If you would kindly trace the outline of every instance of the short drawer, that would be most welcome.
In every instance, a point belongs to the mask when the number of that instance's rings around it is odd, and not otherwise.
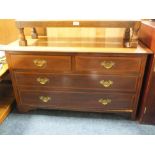
[[[67,71],[71,71],[71,57],[69,56],[53,56],[33,55],[13,55],[15,54],[11,55],[12,67],[14,69],[37,69],[42,70],[57,71],[61,71],[65,72]]]
[[[91,111],[96,111],[115,110],[132,110],[132,105],[134,100],[134,96],[132,94],[118,93],[112,93],[114,94],[106,93],[98,93],[78,92],[73,92],[53,91],[43,91],[45,92],[39,91],[25,90],[21,90],[20,92],[20,96],[21,104],[39,107],[47,107],[47,108],[51,107],[66,109],[70,109],[87,110],[91,109]]]
[[[111,90],[130,91],[135,92],[136,90],[138,79],[138,77],[136,76],[130,76],[124,75],[126,76],[116,75],[99,75],[93,74],[89,75],[85,75],[65,74],[45,74],[39,73],[41,74],[35,73],[31,73],[15,72],[15,76],[16,82],[18,86],[22,85],[25,86],[35,86],[50,87],[57,88],[84,89],[90,89],[107,90]]]
[[[105,57],[96,57],[80,56],[76,56],[75,59],[75,70],[81,72],[96,72],[112,74],[115,73],[139,73],[141,65],[141,58],[139,57]]]

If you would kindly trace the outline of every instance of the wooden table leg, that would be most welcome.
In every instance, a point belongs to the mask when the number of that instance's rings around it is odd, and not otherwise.
[[[37,39],[38,38],[38,34],[37,33],[36,28],[32,28],[32,32],[31,35],[32,39]]]
[[[126,28],[125,31],[123,42],[124,47],[128,47],[126,48],[130,47],[130,28]]]
[[[137,47],[138,43],[138,34],[141,24],[140,23],[136,23],[134,27],[132,29],[132,34],[130,40],[130,47]]]
[[[24,30],[24,28],[19,28],[19,37],[20,41],[19,39],[19,45],[22,46],[27,46],[27,41],[25,37]]]

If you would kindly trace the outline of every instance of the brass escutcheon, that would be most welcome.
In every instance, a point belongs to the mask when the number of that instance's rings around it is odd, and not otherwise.
[[[111,99],[99,99],[99,101],[97,101],[103,105],[109,105],[107,104],[111,103]]]
[[[47,103],[50,99],[51,101],[51,97],[47,96],[40,96],[39,99],[45,103]]]
[[[112,87],[113,81],[109,80],[102,80],[101,79],[100,84],[106,88],[110,87],[111,85]]]
[[[112,61],[103,61],[102,63],[101,61],[101,66],[102,66],[107,69],[110,69],[116,64]]]
[[[38,82],[43,85],[45,85],[48,81],[49,83],[49,79],[47,78],[43,78],[39,77],[38,79],[37,77],[37,82]]]
[[[34,62],[33,63],[38,67],[44,67],[46,65],[47,61],[46,60],[36,59],[32,61]]]

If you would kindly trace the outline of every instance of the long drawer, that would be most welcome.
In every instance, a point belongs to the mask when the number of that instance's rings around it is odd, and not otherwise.
[[[15,69],[24,69],[28,70],[33,69],[41,70],[46,71],[44,70],[53,71],[51,72],[57,71],[66,72],[71,71],[71,56],[53,56],[35,55],[17,55],[13,54],[12,56],[11,54],[12,68]]]
[[[141,58],[139,57],[130,57],[132,56],[126,57],[112,57],[114,56],[108,57],[104,56],[100,57],[96,57],[92,56],[91,57],[87,56],[76,56],[75,59],[75,70],[81,72],[96,72],[112,74],[119,73],[139,73],[141,65]]]
[[[35,73],[15,72],[15,77],[17,85],[32,86],[36,86],[51,87],[56,88],[54,87],[61,88],[65,88],[84,89],[91,89],[110,90],[130,91],[136,91],[137,84],[138,80],[138,77],[136,76],[131,76],[123,75],[125,76],[117,75],[98,75],[94,74],[88,75],[65,74],[46,74],[40,73],[41,74]]]
[[[47,108],[49,107],[73,109],[87,109],[92,109],[92,111],[96,111],[115,110],[132,110],[132,106],[134,98],[135,97],[131,94],[119,93],[111,93],[113,94],[107,93],[101,93],[73,92],[53,91],[39,91],[25,90],[21,90],[19,91],[20,95],[21,105],[27,105],[39,107],[43,107]]]

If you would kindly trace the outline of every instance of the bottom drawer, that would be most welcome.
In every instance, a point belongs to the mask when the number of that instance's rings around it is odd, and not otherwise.
[[[118,93],[102,93],[74,92],[51,91],[45,91],[43,92],[39,91],[35,91],[21,90],[20,92],[20,96],[21,104],[26,105],[34,106],[39,108],[43,107],[44,108],[49,108],[68,109],[68,110],[72,109],[86,111],[90,111],[88,110],[94,111],[123,110],[132,110],[132,105],[134,101],[134,97],[132,94]]]

